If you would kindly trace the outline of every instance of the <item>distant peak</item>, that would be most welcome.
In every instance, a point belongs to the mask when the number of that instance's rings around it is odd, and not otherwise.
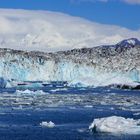
[[[136,38],[128,38],[130,39],[126,39],[118,43],[118,44],[116,45],[125,46],[132,45],[130,46],[140,45],[140,41]]]

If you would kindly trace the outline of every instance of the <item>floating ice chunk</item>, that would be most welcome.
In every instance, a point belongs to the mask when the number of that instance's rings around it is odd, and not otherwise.
[[[96,85],[98,82],[96,79],[88,77],[82,77],[84,78],[79,78],[74,80],[69,83],[69,86],[78,87],[89,87],[96,86]]]
[[[52,121],[48,122],[44,121],[40,123],[41,126],[51,128],[55,127],[55,125]]]
[[[133,115],[138,116],[140,115],[140,112],[136,112],[138,113],[134,113]]]
[[[41,90],[36,91],[37,94],[42,94],[40,95],[46,94],[50,94],[48,93],[47,93]]]
[[[28,90],[21,91],[23,90],[16,90],[16,93],[25,94],[25,93],[28,94],[34,93],[34,92],[27,89]]]
[[[86,132],[85,131],[87,130],[83,128],[81,128],[76,130],[80,133]]]
[[[69,83],[69,86],[80,87],[102,87],[117,85],[123,86],[124,85],[128,87],[133,88],[138,87],[140,84],[136,82],[135,83],[132,79],[125,76],[119,75],[109,74],[111,75],[107,74],[101,74],[95,77],[84,77],[76,79],[75,79]]]
[[[93,108],[93,106],[91,105],[86,105],[83,107],[88,108]]]
[[[16,107],[12,107],[13,110],[22,110],[24,108],[22,107],[24,106],[20,105]]]
[[[52,89],[51,92],[63,91],[67,91],[69,89],[65,88],[58,88],[56,89]]]
[[[42,94],[40,95],[44,94],[48,94],[41,90],[33,91],[32,91],[28,89],[26,90],[22,91],[24,90],[16,90],[16,93],[21,94]]]
[[[89,129],[93,131],[94,132],[102,132],[107,133],[122,134],[140,134],[140,120],[136,120],[128,118],[129,119],[126,119],[122,117],[114,116],[110,116],[112,117],[108,117],[97,119],[95,119],[91,125],[90,124]]]
[[[130,78],[122,76],[115,76],[117,77],[112,77],[109,79],[105,79],[101,84],[101,86],[105,86],[114,85],[112,84],[117,85],[123,85],[121,86],[125,85],[129,87],[134,88],[140,85],[139,83],[135,82]]]

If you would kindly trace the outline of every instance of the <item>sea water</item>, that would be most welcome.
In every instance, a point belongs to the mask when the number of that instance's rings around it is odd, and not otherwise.
[[[91,132],[88,128],[95,118],[99,118],[111,116],[121,116],[127,118],[140,119],[140,96],[139,91],[131,90],[126,90],[106,88],[92,88],[68,87],[66,82],[55,82],[45,83],[41,81],[35,82],[24,82],[24,84],[18,84],[14,87],[2,89],[0,89],[0,140],[140,140],[140,134],[134,135],[124,134],[116,135],[109,133],[97,133]],[[50,121],[54,123],[53,127],[47,127],[40,125],[43,122],[50,122]]]

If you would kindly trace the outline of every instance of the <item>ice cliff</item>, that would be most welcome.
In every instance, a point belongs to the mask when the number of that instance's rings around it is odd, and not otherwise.
[[[61,51],[53,53],[40,52],[34,51],[26,52],[28,51],[21,51],[3,48],[0,49],[0,77],[4,77],[5,79],[21,81],[35,81],[39,80],[44,81],[68,81],[70,85],[85,86],[104,86],[114,84],[119,84],[124,83],[129,85],[135,82],[140,82],[140,41],[134,38],[124,40],[115,45],[97,46],[98,47],[89,48],[75,49],[67,51]]]

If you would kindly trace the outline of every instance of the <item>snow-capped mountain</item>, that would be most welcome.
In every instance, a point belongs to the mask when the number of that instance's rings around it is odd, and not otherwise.
[[[91,47],[102,45],[114,44],[126,38],[135,37],[140,38],[140,30],[135,31],[127,29],[126,28],[112,25],[106,25],[93,22],[80,18],[56,12],[42,11],[15,10],[0,9],[0,48],[8,48],[20,50],[27,50],[32,51],[34,50],[39,51],[41,50],[47,52],[67,50],[76,48]]]
[[[21,51],[9,49],[0,49],[0,77],[3,77],[7,79],[14,79],[18,81],[32,81],[36,80],[51,81],[68,81],[71,85],[75,85],[84,86],[82,85],[89,86],[104,86],[112,84],[119,84],[124,83],[131,84],[134,82],[140,82],[140,42],[136,39],[129,39],[123,41],[115,45],[101,46],[90,48],[75,49],[67,51],[61,51],[53,53],[37,52],[33,51],[31,52]],[[127,47],[123,42],[125,42],[130,45]],[[137,41],[134,45],[130,41]]]
[[[138,39],[134,38],[132,38],[124,40],[117,44],[118,45],[124,47],[133,46],[140,45],[140,41]]]

